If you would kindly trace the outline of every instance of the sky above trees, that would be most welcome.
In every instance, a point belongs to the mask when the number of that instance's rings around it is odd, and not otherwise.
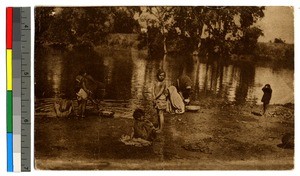
[[[286,42],[287,43],[294,43],[294,10],[292,7],[288,7],[266,6],[266,8],[264,12],[265,16],[260,20],[258,21],[256,25],[260,27],[263,30],[264,36],[262,36],[257,40],[260,42],[265,42],[274,41],[275,38],[280,38]]]

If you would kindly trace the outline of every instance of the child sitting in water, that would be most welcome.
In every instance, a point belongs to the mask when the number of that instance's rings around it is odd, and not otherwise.
[[[122,135],[122,138],[121,136],[120,141],[124,143],[126,145],[131,145],[137,147],[143,147],[151,145],[153,140],[156,138],[156,130],[152,123],[149,120],[145,119],[145,112],[141,109],[136,109],[133,114],[134,122],[133,132],[132,132],[130,136],[128,135]]]
[[[141,109],[136,109],[133,114],[134,121],[134,125],[133,130],[131,137],[134,138],[141,138],[145,140],[152,141],[156,136],[156,130],[153,124],[149,120],[145,119],[145,112]]]

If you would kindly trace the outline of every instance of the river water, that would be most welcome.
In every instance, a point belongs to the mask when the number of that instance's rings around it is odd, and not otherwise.
[[[264,158],[276,156],[285,156],[287,152],[282,150],[272,151],[278,140],[268,140],[280,133],[287,130],[283,123],[272,123],[275,127],[269,124],[265,126],[258,122],[256,118],[239,114],[233,107],[228,114],[226,110],[212,112],[210,108],[205,108],[199,113],[188,112],[183,115],[173,115],[165,113],[165,120],[163,132],[159,134],[151,146],[142,148],[124,145],[120,140],[121,135],[131,135],[133,123],[132,112],[137,107],[143,107],[148,117],[153,123],[157,125],[156,111],[151,105],[152,87],[156,80],[156,73],[159,68],[163,68],[166,72],[166,85],[172,85],[180,75],[185,74],[189,76],[193,83],[193,89],[192,100],[205,102],[206,99],[222,99],[239,104],[247,102],[261,103],[262,87],[267,83],[271,84],[273,91],[271,104],[294,103],[294,70],[278,64],[267,63],[262,64],[247,62],[223,62],[224,58],[219,58],[218,61],[209,61],[205,58],[188,56],[167,56],[163,58],[148,59],[145,53],[132,50],[104,50],[92,51],[86,50],[68,51],[41,48],[35,50],[35,95],[36,99],[35,114],[35,149],[36,169],[45,164],[46,169],[78,170],[82,169],[115,169],[119,166],[122,170],[130,168],[137,169],[205,169],[202,165],[209,161],[209,165],[230,158],[238,161],[242,158],[246,160],[256,158]],[[91,110],[87,111],[87,118],[83,119],[72,118],[43,118],[56,116],[53,110],[53,102],[55,98],[64,97],[75,100],[75,77],[83,69],[87,70],[95,79],[106,83],[106,94],[103,105],[105,109],[115,112],[114,118],[99,118],[96,114],[92,115]],[[198,147],[201,140],[213,140],[203,147],[214,153],[205,153],[201,144],[201,151],[196,152],[183,147],[190,146]],[[104,166],[94,166],[89,168],[89,163],[104,163]],[[184,159],[184,166],[179,163],[177,159]],[[213,164],[213,169],[219,169]],[[219,168],[224,169],[223,163]],[[294,156],[291,152],[288,156]],[[172,166],[172,162],[178,165]],[[72,164],[62,164],[66,162]]]
[[[266,84],[270,84],[273,90],[271,104],[277,104],[294,103],[294,69],[282,67],[278,64],[263,64],[248,62],[219,62],[225,59],[221,58],[217,61],[208,61],[204,58],[196,56],[180,56],[168,55],[163,58],[148,59],[145,53],[134,50],[102,50],[96,51],[86,50],[66,51],[58,49],[42,48],[35,50],[35,98],[52,98],[65,96],[68,98],[75,99],[75,77],[81,70],[85,69],[97,80],[106,83],[106,94],[105,99],[114,100],[124,100],[129,101],[137,105],[143,100],[150,100],[153,85],[156,80],[156,73],[159,68],[163,68],[166,72],[166,81],[167,85],[172,85],[180,75],[185,74],[189,76],[193,83],[193,89],[192,100],[198,100],[210,97],[222,98],[228,101],[240,103],[249,102],[254,102],[261,105],[260,100],[263,94],[262,87]]]

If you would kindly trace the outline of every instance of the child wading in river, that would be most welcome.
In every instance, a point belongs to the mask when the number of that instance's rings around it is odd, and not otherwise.
[[[85,112],[88,99],[89,100],[93,103],[94,107],[94,108],[98,113],[99,111],[99,102],[97,101],[97,97],[98,98],[102,99],[104,95],[105,87],[106,86],[102,83],[95,80],[92,76],[88,74],[84,71],[82,71],[76,78],[77,84],[79,88],[79,91],[77,91],[77,97],[79,108],[80,114],[77,114],[78,116],[85,117]],[[101,95],[100,93],[101,91]]]
[[[164,118],[164,111],[166,110],[167,106],[167,96],[168,92],[166,86],[165,80],[166,74],[163,70],[158,70],[157,75],[157,81],[154,87],[154,104],[157,111],[158,121],[158,128],[157,132],[161,132],[162,128],[163,130]]]
[[[78,107],[78,111],[76,115],[76,116],[80,117],[81,116],[83,118],[85,118],[85,112],[87,103],[88,95],[82,88],[76,93],[77,97]]]

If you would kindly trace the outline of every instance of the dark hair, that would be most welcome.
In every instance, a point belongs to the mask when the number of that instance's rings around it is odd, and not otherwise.
[[[83,75],[82,76],[86,73],[87,73],[87,69],[82,69],[79,71],[79,75]]]
[[[265,87],[267,86],[271,88],[270,84],[266,84]]]
[[[134,112],[133,114],[133,118],[136,120],[138,120],[143,116],[145,116],[145,112],[141,109],[137,108]]]
[[[165,71],[161,69],[160,68],[157,72],[157,76],[156,74],[157,78],[158,78],[160,74],[164,73],[166,75]]]

